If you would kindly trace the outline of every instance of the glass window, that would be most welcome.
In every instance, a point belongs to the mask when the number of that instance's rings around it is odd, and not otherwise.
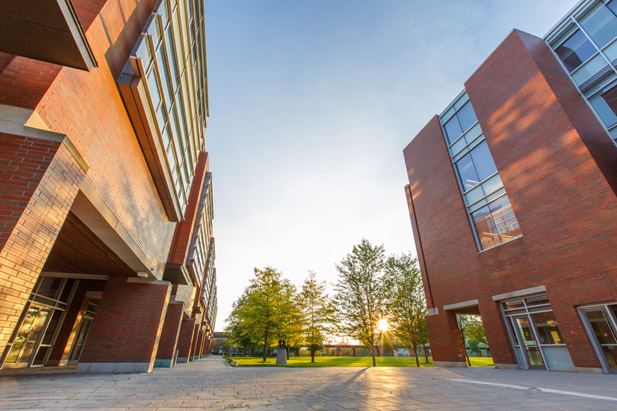
[[[540,313],[531,314],[535,323],[538,334],[540,344],[565,344],[563,339],[556,319],[553,312],[544,312]]]
[[[498,235],[488,206],[485,206],[471,214],[478,234],[482,249],[489,248],[500,243]]]
[[[446,132],[446,137],[451,145],[456,139],[462,135],[462,131],[456,115],[443,125]]]
[[[479,180],[482,181],[494,174],[497,170],[487,144],[486,141],[484,141],[473,149],[470,154],[473,160]]]
[[[591,44],[583,33],[579,30],[578,30],[561,45],[555,51],[569,72],[571,72],[592,56],[596,51],[595,47]]]
[[[148,89],[153,102],[156,111],[160,107],[161,100],[159,92],[155,74],[155,70],[151,70],[147,77]]]
[[[497,170],[486,142],[484,141],[473,149],[470,153],[461,158],[456,164],[464,191],[465,192],[476,186],[497,172]]]
[[[479,184],[479,178],[475,168],[470,154],[468,154],[456,163],[456,164],[464,191],[467,191]]]
[[[477,119],[470,102],[468,101],[456,114],[459,120],[460,126],[463,132],[467,131],[469,128],[477,122]]]
[[[605,6],[604,4],[600,3],[590,12],[586,16],[580,20],[580,24],[589,35],[600,48],[604,47],[606,45],[617,36],[617,18],[615,15],[614,11]]]
[[[497,231],[502,242],[521,236],[521,232],[516,218],[512,209],[511,205],[507,196],[505,196],[489,204],[490,211]]]
[[[472,213],[472,216],[478,235],[481,244],[481,248],[485,249],[521,236],[521,232],[507,195]]]

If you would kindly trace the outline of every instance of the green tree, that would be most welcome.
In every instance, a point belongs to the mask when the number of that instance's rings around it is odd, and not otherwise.
[[[315,362],[315,353],[318,346],[322,345],[326,337],[326,334],[332,332],[333,326],[336,322],[336,310],[334,304],[326,293],[326,283],[316,281],[314,272],[309,272],[309,276],[303,283],[299,296],[299,304],[303,318],[302,325],[302,334],[304,338],[304,342],[310,346],[311,362]]]
[[[378,322],[384,313],[384,306],[386,298],[386,289],[383,279],[383,274],[385,263],[385,250],[383,246],[374,246],[364,238],[359,244],[354,246],[351,252],[336,266],[340,276],[335,286],[336,294],[335,302],[337,306],[340,322],[340,328],[342,332],[356,339],[371,350],[373,366],[376,367],[375,352],[375,344]]]
[[[232,311],[228,319],[228,326],[225,331],[230,332],[232,340],[239,343],[249,341],[253,344],[263,345],[263,360],[266,361],[268,349],[273,344],[272,333],[281,333],[289,316],[290,305],[294,302],[290,299],[293,293],[288,282],[282,279],[282,274],[270,266],[263,269],[254,268],[254,277],[242,295],[234,304]]]
[[[488,345],[482,321],[480,316],[471,314],[457,314],[457,321],[465,349],[466,360],[469,366],[471,366],[467,350],[468,347],[472,351],[478,351],[481,346],[486,346]]]
[[[275,342],[282,339],[286,342],[287,348],[292,347],[299,347],[302,342],[302,328],[303,318],[301,309],[298,303],[299,298],[296,287],[287,279],[283,279],[280,283],[279,297],[281,302],[277,315],[278,319],[274,325],[272,330],[272,334]]]
[[[417,367],[420,366],[417,349],[419,345],[424,345],[427,341],[427,334],[425,317],[426,313],[426,305],[420,272],[417,266],[417,261],[409,254],[404,253],[399,256],[392,256],[387,259],[385,271],[385,280],[388,292],[388,302],[390,319],[394,334],[415,354]]]

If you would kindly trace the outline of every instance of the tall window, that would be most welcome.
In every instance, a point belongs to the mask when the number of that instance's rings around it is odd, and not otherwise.
[[[470,101],[466,93],[462,93],[448,108],[440,117],[449,150],[473,226],[479,249],[483,250],[522,236],[521,231],[502,183],[500,177]]]
[[[613,140],[617,139],[617,107],[615,97],[615,93],[611,91],[617,82],[617,0],[590,0],[582,4],[556,28],[547,34],[546,40],[553,50],[574,82],[585,96],[601,121],[609,132]]]

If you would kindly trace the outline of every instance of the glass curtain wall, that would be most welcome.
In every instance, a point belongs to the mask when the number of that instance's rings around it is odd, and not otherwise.
[[[586,98],[617,145],[617,0],[602,1],[598,0],[593,0],[584,3],[544,38],[553,50],[581,92]]]
[[[502,308],[516,356],[520,367],[526,369],[572,370],[576,369],[572,361],[553,311],[548,299],[545,294],[541,294],[502,302]]]
[[[165,150],[166,160],[173,183],[173,191],[183,213],[187,204],[191,183],[199,152],[205,149],[204,131],[208,109],[207,95],[205,45],[205,34],[203,1],[195,0],[161,0],[155,8],[133,53],[141,61],[146,80],[144,85],[149,96],[151,108],[155,115],[159,145]]]
[[[466,92],[464,92],[440,115],[440,121],[452,161],[459,181],[459,185],[465,201],[475,233],[479,249],[483,250],[522,236],[521,231],[480,126]]]

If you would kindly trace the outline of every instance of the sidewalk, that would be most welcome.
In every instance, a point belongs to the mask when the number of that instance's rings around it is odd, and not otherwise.
[[[0,410],[38,409],[53,410],[66,409],[153,410],[256,409],[269,410],[465,410],[617,410],[617,376],[538,371],[506,370],[486,368],[449,369],[441,368],[325,368],[228,367],[220,357],[211,357],[170,369],[157,369],[151,374],[106,374],[94,375],[72,374],[0,377]]]

